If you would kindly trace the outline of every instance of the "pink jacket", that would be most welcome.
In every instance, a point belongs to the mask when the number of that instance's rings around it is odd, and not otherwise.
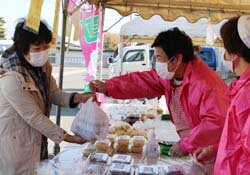
[[[248,69],[240,78],[239,80],[235,80],[231,85],[228,90],[228,94],[231,100],[231,103],[229,107],[225,124],[219,146],[215,167],[215,175],[250,175],[250,69]]]
[[[197,148],[212,145],[216,148],[218,145],[223,127],[228,105],[228,101],[224,93],[227,87],[225,83],[219,78],[217,74],[201,61],[199,58],[195,57],[193,61],[189,62],[184,73],[183,86],[183,90],[180,98],[184,111],[192,129],[192,130],[189,136],[181,138],[179,142],[183,150],[190,153],[194,152]],[[169,109],[171,89],[171,82],[168,80],[161,79],[157,74],[155,70],[150,71],[142,72],[136,72],[113,78],[105,82],[106,86],[108,90],[107,95],[114,98],[123,99],[141,98],[150,97],[157,97],[165,94],[167,104]]]

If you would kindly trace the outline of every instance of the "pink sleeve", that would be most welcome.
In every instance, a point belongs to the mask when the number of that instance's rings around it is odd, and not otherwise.
[[[244,145],[242,145],[244,153],[245,153],[247,157],[250,157],[250,109],[246,111],[245,110],[244,114],[240,115],[243,117],[238,117],[241,119],[246,117],[247,115],[247,118],[245,122],[243,123],[241,124],[243,124],[241,136],[241,143]]]
[[[210,145],[214,146],[212,147],[217,150],[223,128],[227,110],[228,104],[228,102],[226,98],[220,94],[216,94],[216,90],[212,89],[213,90],[206,91],[199,100],[199,104],[196,108],[201,121],[198,125],[194,126],[189,136],[185,137],[180,140],[180,145],[184,151],[191,153],[193,153],[197,148],[201,147],[205,147]]]
[[[106,81],[105,84],[107,88],[107,94],[105,95],[118,99],[123,99],[144,98],[157,97],[163,95],[164,95],[165,89],[161,81],[165,81],[160,79],[155,70],[150,70],[152,71],[138,72],[131,73],[117,77],[115,77],[111,79]]]

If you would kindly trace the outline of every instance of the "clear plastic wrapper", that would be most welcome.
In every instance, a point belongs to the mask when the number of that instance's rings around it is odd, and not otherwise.
[[[112,163],[123,163],[128,164],[132,163],[132,156],[130,155],[118,154],[114,154],[116,155],[113,155],[112,159]]]
[[[118,145],[121,146],[128,146],[129,145],[130,137],[131,136],[125,135],[121,135],[123,136],[119,136],[117,140]]]
[[[110,175],[131,175],[132,173],[132,165],[128,164],[118,163],[112,163],[110,167]]]
[[[97,150],[99,152],[107,152],[110,147],[111,147],[111,142],[107,139],[102,139],[95,142],[96,151]]]
[[[136,171],[136,175],[159,175],[159,171],[157,166],[153,166],[139,165],[139,166]]]
[[[109,160],[109,155],[105,153],[94,153],[90,154],[89,158],[88,158],[91,163],[103,163],[107,164]]]
[[[116,144],[115,149],[117,153],[121,153],[125,154],[129,153],[129,145],[117,145]]]
[[[132,139],[133,146],[138,147],[143,147],[145,143],[145,137],[143,136],[134,136]]]
[[[116,136],[113,134],[109,134],[108,133],[107,138],[111,143],[111,146],[113,146],[115,142]]]
[[[130,151],[131,149],[131,153],[140,154],[142,154],[144,150],[144,147],[138,146],[131,146]]]
[[[91,97],[83,106],[77,114],[72,123],[71,127],[71,131],[77,135],[80,136],[85,139],[90,140],[95,140],[103,138],[107,138],[106,137],[108,133],[109,121],[107,116],[105,112],[95,103]]]
[[[95,145],[94,145],[91,143],[86,143],[86,145],[84,147],[82,152],[83,156],[88,157],[90,154],[95,152],[96,150]]]
[[[159,166],[159,169],[160,175],[184,175],[184,169],[180,166],[174,165],[170,165],[172,166]]]

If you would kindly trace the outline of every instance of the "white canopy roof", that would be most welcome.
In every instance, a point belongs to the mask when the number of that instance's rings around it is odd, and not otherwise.
[[[205,38],[206,36],[206,25],[208,25],[208,19],[204,18],[203,18],[199,20],[195,23],[191,23],[187,21],[185,17],[180,17],[174,21],[172,22],[165,21],[158,15],[156,15],[149,19],[150,20],[145,20],[139,16],[127,23],[122,26],[119,34],[122,36],[156,36],[159,32],[170,29],[170,28],[177,27],[187,33],[189,36],[194,37]],[[225,20],[221,22],[220,23],[213,26],[216,36],[219,37],[219,32],[220,28],[225,21]]]

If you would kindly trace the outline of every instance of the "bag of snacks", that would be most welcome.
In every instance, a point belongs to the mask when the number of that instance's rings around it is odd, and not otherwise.
[[[91,97],[82,107],[80,110],[76,115],[71,126],[71,131],[77,135],[85,139],[90,140],[97,140],[106,137],[108,133],[109,123],[108,117],[107,116],[105,112],[95,103]]]

